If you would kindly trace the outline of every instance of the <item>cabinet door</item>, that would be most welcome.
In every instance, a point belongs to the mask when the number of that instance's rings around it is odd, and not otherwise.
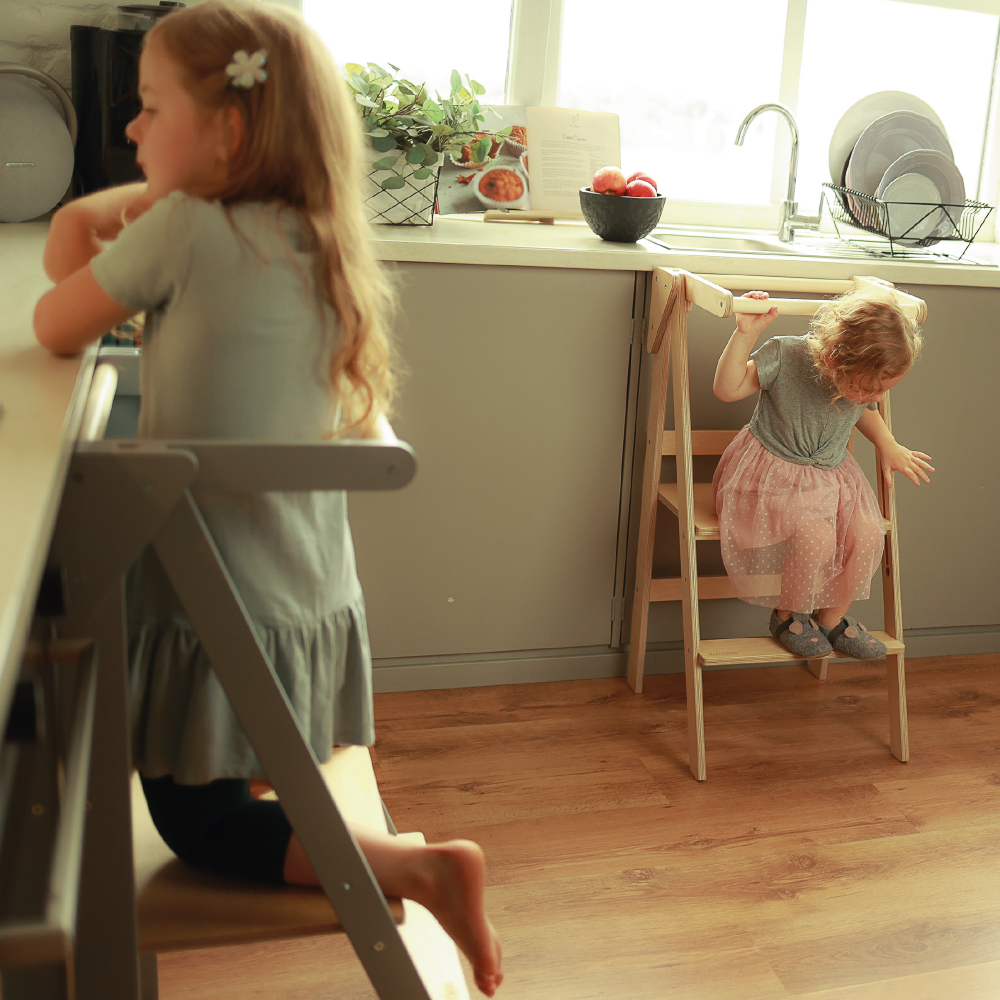
[[[611,632],[634,278],[633,272],[436,264],[400,264],[396,268],[401,288],[396,340],[408,374],[402,383],[394,428],[417,451],[418,471],[414,483],[396,494],[351,494],[350,508],[360,575],[364,587],[374,657],[389,658],[608,645]]]

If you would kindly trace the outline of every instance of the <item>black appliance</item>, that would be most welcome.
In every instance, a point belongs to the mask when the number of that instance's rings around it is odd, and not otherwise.
[[[81,195],[110,186],[143,179],[143,173],[136,163],[136,148],[125,138],[125,128],[142,110],[138,92],[138,65],[144,31],[131,28],[108,29],[74,24],[70,29],[72,68],[72,98],[77,114],[79,131],[75,152],[74,194]],[[158,5],[127,5],[119,8],[120,22],[145,28],[184,3],[162,2]]]
[[[72,66],[72,94],[78,120],[78,138],[76,146],[74,187],[77,194],[84,194],[110,186],[143,179],[143,173],[136,163],[136,148],[125,138],[125,128],[142,109],[138,93],[138,63],[144,32],[137,30],[115,30],[74,24],[70,29]]]

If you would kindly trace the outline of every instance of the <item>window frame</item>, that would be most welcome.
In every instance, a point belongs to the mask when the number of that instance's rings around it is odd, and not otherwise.
[[[513,0],[504,103],[531,106],[557,106],[563,0]],[[770,199],[767,205],[747,205],[667,200],[661,221],[668,224],[774,229],[778,223],[778,207],[786,192],[790,149],[789,129],[778,127],[775,138]],[[975,197],[993,205],[998,201],[1000,185],[1000,33],[998,29],[990,95]],[[778,100],[796,114],[808,0],[788,0]],[[1000,0],[891,0],[900,3],[1000,15]],[[302,0],[268,0],[302,12]],[[994,226],[983,226],[979,239],[993,242]],[[819,205],[807,204],[800,199],[800,212],[813,214]]]
[[[557,105],[558,101],[559,47],[561,40],[563,0],[514,0],[506,103]],[[667,200],[662,218],[663,223],[771,229],[777,226],[779,205],[786,193],[791,140],[789,130],[778,126],[774,145],[770,199],[768,205],[748,205]],[[979,177],[975,197],[995,205],[1000,193],[1000,74],[997,70],[1000,56],[1000,30],[994,53],[993,81],[985,126]],[[788,0],[778,100],[796,114],[808,0]],[[900,3],[1000,15],[1000,0],[893,0]],[[993,241],[993,226],[985,226],[979,235],[981,240]],[[813,214],[819,207],[799,200],[801,213]],[[537,66],[538,53],[545,51],[545,66]]]

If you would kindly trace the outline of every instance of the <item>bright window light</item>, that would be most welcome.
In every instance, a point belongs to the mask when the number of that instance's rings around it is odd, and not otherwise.
[[[831,180],[828,163],[830,138],[836,125],[847,109],[864,96],[882,91],[902,91],[915,95],[928,104],[942,120],[965,182],[967,197],[976,198],[1000,17],[993,15],[884,0],[808,0],[797,116],[801,133],[798,199],[801,211],[815,212],[822,182]]]
[[[697,4],[664,3],[660,0],[632,0],[626,8],[609,7],[605,0],[564,0],[558,102],[565,107],[618,113],[621,121],[622,165],[627,174],[642,169],[656,177],[661,190],[670,200],[738,204],[766,204],[770,199],[776,115],[762,115],[751,128],[743,148],[733,145],[738,127],[746,113],[760,103],[778,100],[787,0],[702,0]]]
[[[375,62],[388,70],[390,63],[400,67],[401,76],[414,83],[427,85],[431,93],[448,94],[451,70],[469,75],[485,87],[484,103],[503,104],[511,23],[511,2],[463,5],[447,15],[433,4],[422,6],[400,0],[382,0],[376,5],[333,2],[329,0],[303,0],[302,12],[305,19],[325,41],[338,64]]]

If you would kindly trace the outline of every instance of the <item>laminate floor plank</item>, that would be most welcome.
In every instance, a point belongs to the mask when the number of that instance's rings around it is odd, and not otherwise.
[[[983,824],[995,826],[1000,816],[1000,759],[996,762],[997,770],[982,770],[963,773],[879,782],[875,787],[890,800],[905,818],[922,831],[961,830]]]
[[[383,797],[400,829],[421,829],[430,841],[465,835],[483,844],[488,863],[487,905],[503,942],[506,977],[498,1000],[996,1000],[1000,997],[1000,669],[1000,655],[907,660],[911,761],[903,765],[889,754],[885,666],[838,662],[821,683],[800,666],[704,672],[709,781],[694,782],[687,767],[683,676],[649,676],[643,696],[635,696],[621,679],[377,695],[374,764]],[[165,956],[160,960],[162,1000],[334,1000],[373,1000],[374,994],[346,940],[319,939]]]
[[[1000,961],[985,964],[951,969],[917,975],[908,975],[893,979],[798,995],[794,1000],[942,1000],[943,996],[957,1000],[993,1000],[1000,995]]]
[[[793,793],[755,796],[734,816],[731,804],[714,800],[697,807],[675,806],[668,810],[650,808],[579,816],[551,817],[527,823],[509,823],[501,831],[488,827],[465,826],[463,833],[473,839],[490,837],[494,845],[490,852],[490,880],[497,882],[536,881],[603,870],[614,864],[649,865],[678,856],[688,865],[692,857],[731,855],[752,846],[766,852],[786,845],[816,847],[874,839],[911,837],[919,830],[871,786],[818,790],[807,797]],[[451,827],[440,835],[453,835]]]

